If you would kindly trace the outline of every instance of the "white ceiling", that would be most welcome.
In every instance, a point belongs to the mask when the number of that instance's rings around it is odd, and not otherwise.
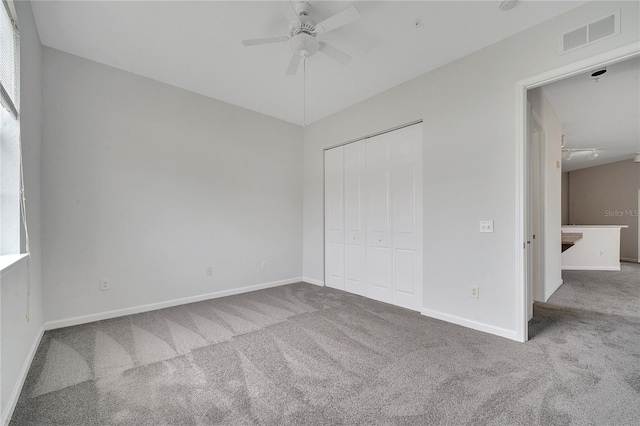
[[[303,74],[300,69],[296,76],[286,76],[285,72],[292,53],[287,43],[250,47],[241,46],[242,39],[285,35],[289,31],[284,11],[291,12],[288,2],[208,1],[49,1],[31,2],[42,44],[70,53],[297,124],[303,124]],[[353,56],[351,63],[344,68],[320,52],[307,60],[307,88],[306,115],[308,124],[356,103],[585,3],[581,1],[521,1],[509,12],[501,12],[496,1],[361,1],[312,1],[312,17],[320,21],[353,5],[360,11],[361,20],[317,37]],[[416,29],[413,22],[422,19],[423,25]]]
[[[577,153],[569,160],[563,159],[562,166],[564,172],[632,158],[636,152],[640,152],[640,58],[636,58],[608,66],[605,74],[596,83],[591,77],[592,71],[544,86],[542,89],[563,125],[563,132],[565,136],[565,149],[597,149],[599,156],[594,160],[589,159],[590,152]]]

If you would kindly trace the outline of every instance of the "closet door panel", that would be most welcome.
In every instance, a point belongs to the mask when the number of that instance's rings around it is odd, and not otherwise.
[[[387,135],[381,135],[366,140],[366,151],[367,157],[366,168],[367,186],[366,205],[366,244],[367,296],[371,298],[389,303],[392,303],[392,223],[391,219],[392,207],[392,153],[390,141]]]
[[[393,275],[394,279],[393,304],[415,310],[420,310],[423,304],[422,299],[422,258],[423,254],[422,245],[422,153],[422,125],[415,125],[394,132],[393,151],[393,206],[392,210],[393,222]]]
[[[349,144],[344,147],[344,160],[345,208],[345,221],[346,225],[345,236],[346,251],[345,264],[346,269],[345,276],[345,291],[361,295],[365,295],[365,215],[364,203],[365,181],[365,141],[360,141]]]
[[[394,199],[395,197],[395,229],[397,234],[415,236],[416,222],[415,216],[417,208],[416,201],[416,169],[415,165],[403,165],[396,167],[395,172]]]
[[[344,241],[345,232],[344,219],[344,148],[340,147],[325,151],[325,284],[331,288],[344,289],[345,280],[344,275],[344,262],[345,258]]]

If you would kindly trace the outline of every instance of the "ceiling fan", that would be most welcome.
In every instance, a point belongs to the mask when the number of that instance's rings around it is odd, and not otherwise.
[[[351,56],[328,44],[316,38],[317,34],[322,34],[346,25],[359,19],[360,15],[357,9],[352,6],[318,23],[308,16],[312,6],[307,2],[302,1],[298,3],[295,9],[297,16],[289,25],[289,35],[267,38],[244,40],[242,42],[244,46],[251,46],[284,42],[289,41],[293,54],[286,72],[287,75],[296,75],[301,59],[310,57],[319,51],[325,54],[339,63],[346,65],[350,62]]]

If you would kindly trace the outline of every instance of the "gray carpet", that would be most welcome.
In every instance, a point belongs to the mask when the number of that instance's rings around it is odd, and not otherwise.
[[[640,316],[640,265],[636,263],[621,262],[621,271],[563,271],[562,276],[564,282],[549,299],[547,303],[559,306],[566,306],[596,312],[615,315]]]
[[[342,292],[301,283],[48,332],[39,348],[10,425],[273,425],[402,424],[425,425],[464,425],[577,424],[636,425],[640,417],[640,318],[636,316],[615,316],[547,305],[537,306],[529,329],[533,340],[523,344],[421,316],[413,312]]]

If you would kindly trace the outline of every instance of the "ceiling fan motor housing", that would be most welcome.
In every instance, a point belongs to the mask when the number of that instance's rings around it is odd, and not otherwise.
[[[312,19],[305,15],[299,15],[298,21],[294,21],[290,23],[290,29],[289,27],[290,36],[293,37],[298,34],[305,33],[310,35],[314,35],[315,27],[315,23]]]

